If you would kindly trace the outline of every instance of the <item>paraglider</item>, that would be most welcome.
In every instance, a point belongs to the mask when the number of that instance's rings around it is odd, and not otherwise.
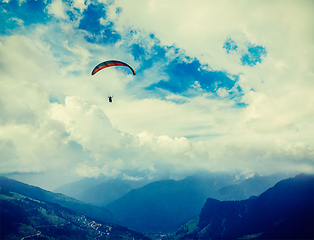
[[[91,74],[92,75],[96,74],[96,73],[105,68],[111,67],[114,66],[120,66],[127,67],[132,71],[133,75],[136,75],[136,70],[131,66],[126,63],[122,62],[123,61],[113,60],[109,60],[98,64],[93,70]],[[111,104],[113,96],[114,95],[109,95],[108,98],[108,99]]]

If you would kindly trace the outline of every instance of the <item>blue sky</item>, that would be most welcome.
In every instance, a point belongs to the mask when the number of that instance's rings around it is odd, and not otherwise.
[[[312,95],[313,85],[313,3],[309,1],[281,1],[263,2],[239,1],[231,3],[224,1],[183,1],[180,5],[175,1],[88,1],[72,0],[30,1],[0,0],[0,56],[1,93],[0,101],[0,151],[2,174],[10,174],[30,182],[51,189],[63,183],[84,177],[92,177],[101,174],[113,177],[138,178],[146,177],[151,179],[170,178],[178,179],[201,169],[216,171],[235,171],[240,174],[286,172],[313,172],[313,162],[314,150],[311,135],[314,131],[312,106],[314,102]],[[134,77],[129,69],[121,67],[105,69],[91,77],[90,72],[98,63],[111,59],[125,61],[136,69],[137,73]],[[49,185],[49,180],[57,177],[63,180]],[[107,95],[114,95],[113,103],[108,103]]]

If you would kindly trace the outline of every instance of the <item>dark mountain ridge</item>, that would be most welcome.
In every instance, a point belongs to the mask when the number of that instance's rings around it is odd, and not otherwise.
[[[75,240],[82,239],[113,239],[149,239],[141,234],[115,224],[107,224],[88,217],[54,203],[46,202],[33,199],[17,193],[6,190],[0,188],[0,240],[11,239],[71,239]]]
[[[313,205],[314,183],[314,175],[308,175],[302,174],[292,178],[286,179],[279,182],[273,187],[269,189],[256,198],[239,201],[221,201],[210,198],[207,200],[198,218],[191,222],[180,227],[176,234],[176,239],[235,239],[244,238],[248,239],[252,238],[269,239],[293,239],[296,235],[301,239],[313,239]]]

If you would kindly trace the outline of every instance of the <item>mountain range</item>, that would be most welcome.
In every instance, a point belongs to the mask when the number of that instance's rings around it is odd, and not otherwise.
[[[272,186],[279,180],[279,176],[270,176],[266,177],[254,176],[252,178],[235,180],[235,176],[231,174],[218,174],[202,172],[178,181],[172,180],[165,180],[153,182],[137,189],[133,189],[122,197],[105,206],[113,213],[119,223],[125,226],[141,232],[149,233],[160,232],[167,233],[176,231],[180,225],[196,217],[200,212],[205,203],[207,198],[235,200],[248,198],[253,195],[258,195]]]
[[[144,182],[137,182],[119,179],[101,181],[95,184],[100,179],[88,179],[83,192],[92,192],[96,189],[106,196],[100,202],[113,196],[115,192],[130,190],[120,198],[112,201],[104,207],[88,204],[59,193],[54,193],[7,178],[0,177],[1,223],[1,233],[10,239],[17,234],[16,240],[24,237],[48,239],[54,238],[73,239],[116,239],[113,237],[143,239],[147,237],[133,231],[141,232],[155,239],[203,239],[313,239],[313,199],[314,175],[301,174],[294,177],[278,181],[282,176],[272,176],[264,177],[256,175],[249,178],[240,178],[231,174],[210,174],[202,172],[181,180],[165,180],[157,181],[141,186]],[[72,238],[65,233],[70,231],[76,237]],[[94,226],[99,226],[98,236]],[[108,229],[112,230],[109,234]]]
[[[259,195],[284,177],[281,175],[264,176],[254,175],[248,178],[231,174],[212,173],[205,171],[200,171],[194,175],[178,181],[172,180],[164,180],[148,183],[148,180],[136,181],[132,181],[118,178],[109,180],[103,176],[96,178],[88,178],[62,186],[54,190],[73,197],[87,203],[107,208],[113,213],[119,224],[139,231],[148,233],[161,232],[165,233],[174,232],[182,224],[196,217],[209,197],[221,200],[240,200],[245,199],[254,195]]]

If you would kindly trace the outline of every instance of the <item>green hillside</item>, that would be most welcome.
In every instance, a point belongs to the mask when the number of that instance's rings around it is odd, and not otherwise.
[[[0,238],[3,240],[8,239],[12,240],[17,239],[76,239],[74,240],[83,239],[149,239],[140,234],[128,229],[115,224],[108,224],[97,221],[77,212],[68,209],[57,204],[36,200],[17,193],[2,189],[0,189],[0,213],[1,219]]]
[[[73,198],[67,196],[63,194],[50,192],[43,189],[20,182],[15,180],[0,176],[0,187],[7,190],[18,193],[27,197],[41,201],[47,202],[54,203],[85,215],[99,221],[107,223],[117,223],[110,211],[103,207],[99,207],[89,204],[84,203]]]

